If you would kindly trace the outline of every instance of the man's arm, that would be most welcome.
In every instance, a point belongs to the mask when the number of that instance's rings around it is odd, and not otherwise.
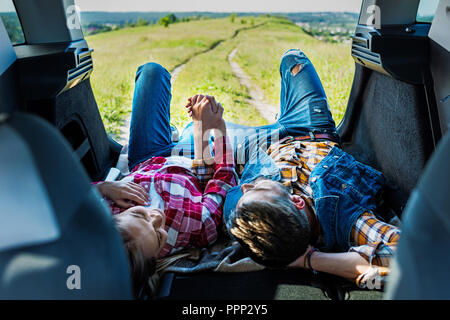
[[[379,272],[381,276],[389,274],[389,262],[396,248],[400,235],[400,230],[394,226],[388,224],[379,220],[371,213],[366,212],[356,222],[352,230],[352,241],[356,246],[350,248],[349,252],[343,253],[332,253],[314,252],[310,259],[312,268],[317,271],[329,273],[353,280],[358,279],[370,269],[370,260],[374,267],[378,268]],[[292,264],[291,267],[307,267],[305,260],[307,253]]]
[[[328,253],[316,251],[311,254],[310,260],[310,264],[313,270],[331,274],[338,276],[354,281],[361,275],[367,272],[371,268],[369,262],[358,253],[354,252],[336,253]],[[290,267],[297,268],[308,268],[307,261],[305,261],[307,253],[290,265]],[[389,273],[389,269],[385,267],[378,267],[381,276]]]

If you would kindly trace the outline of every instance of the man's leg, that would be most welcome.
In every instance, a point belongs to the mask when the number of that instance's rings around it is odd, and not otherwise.
[[[280,68],[281,80],[281,94],[280,101],[281,111],[279,119],[279,123],[285,127],[289,135],[296,136],[306,136],[311,133],[327,133],[337,135],[335,124],[330,111],[326,95],[318,75],[312,63],[301,50],[295,49],[291,49],[283,55]]]
[[[184,156],[190,158],[194,158],[194,148],[193,127],[193,123],[191,122],[183,130],[179,141],[173,149],[172,151],[172,155],[177,156]],[[250,127],[233,123],[227,122],[227,134],[233,147],[235,147],[237,137],[245,137],[245,133],[257,129]],[[214,137],[210,136],[210,146],[212,150],[213,144],[213,138]]]
[[[288,135],[295,136],[310,136],[310,133],[320,134],[321,133],[327,133],[339,140],[335,124],[330,111],[326,95],[318,75],[314,67],[311,62],[304,53],[297,49],[291,49],[283,55],[280,68],[281,82],[280,115],[276,123],[268,126],[256,127],[248,127],[244,129],[234,130],[235,134],[232,138],[236,152],[236,161],[240,164],[244,164],[260,156],[254,152],[264,152],[274,143]]]
[[[130,170],[136,165],[152,157],[159,156],[169,156],[174,145],[171,138],[170,119],[171,85],[171,75],[167,70],[158,64],[154,63],[149,63],[139,67],[136,76],[136,82],[132,109],[131,124],[129,146],[129,166]]]
[[[236,164],[240,165],[244,165],[248,163],[251,158],[256,162],[258,161],[258,153],[265,153],[272,143],[279,141],[282,137],[286,136],[284,128],[277,122],[277,123],[271,125],[256,127],[250,127],[233,123],[227,122],[227,135],[231,144],[231,147],[234,152]],[[182,156],[190,158],[194,158],[193,124],[191,122],[183,131],[180,140],[172,150],[172,156]],[[213,145],[213,138],[210,138],[209,143],[212,153]]]

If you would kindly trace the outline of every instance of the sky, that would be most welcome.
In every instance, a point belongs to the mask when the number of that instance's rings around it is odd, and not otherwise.
[[[359,12],[361,6],[362,0],[164,0],[160,1],[148,0],[75,0],[81,11],[114,11],[118,12],[131,11],[172,11],[176,12],[185,11],[202,11],[225,12],[301,12],[324,11],[340,11]]]

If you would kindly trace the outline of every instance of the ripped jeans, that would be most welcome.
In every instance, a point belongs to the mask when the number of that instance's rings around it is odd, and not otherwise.
[[[327,133],[331,135],[337,135],[335,124],[331,114],[326,95],[318,75],[313,65],[303,52],[297,49],[291,49],[285,53],[282,57],[280,69],[281,81],[281,87],[280,106],[281,112],[278,120],[279,124],[285,128],[289,136],[306,136],[312,133]],[[292,71],[300,63],[300,70],[297,74],[293,74]]]
[[[271,144],[288,136],[307,136],[326,133],[333,136],[339,140],[335,124],[331,114],[325,92],[315,69],[311,62],[301,50],[291,49],[282,56],[280,68],[281,82],[280,113],[277,120],[274,124],[258,127],[249,127],[227,122],[227,132],[234,150],[237,164],[245,165],[252,159],[258,159],[257,153],[267,151]],[[153,63],[139,67],[136,79],[136,86],[133,104],[129,152],[130,168],[139,163],[155,156],[179,156],[194,157],[193,128],[192,122],[184,129],[178,143],[172,142],[170,128],[170,104],[171,96],[170,75],[165,69]]]

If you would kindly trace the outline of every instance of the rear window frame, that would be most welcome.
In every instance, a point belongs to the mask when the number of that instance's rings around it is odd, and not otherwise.
[[[419,2],[417,13],[416,16],[416,23],[429,24],[431,24],[434,19],[435,15],[436,15],[440,0],[421,0]],[[434,6],[434,4],[436,4],[434,12],[432,16],[431,15],[425,16],[419,16],[420,12],[421,14],[421,9],[426,8],[426,9],[430,8],[425,5],[424,4],[428,2],[428,3],[432,3],[431,5]],[[433,3],[431,2],[433,1],[436,3]]]
[[[0,18],[2,21],[8,34],[8,35],[13,46],[17,46],[24,45],[26,44],[26,40],[25,35],[20,17],[15,6],[14,2],[12,0],[8,0],[6,1],[10,1],[10,6],[14,9],[11,11],[1,11],[0,14]],[[6,21],[5,22],[4,16],[11,18],[11,20],[15,22],[17,21],[18,23],[19,33],[18,38],[16,41],[11,33],[11,29],[9,28],[8,27]]]

